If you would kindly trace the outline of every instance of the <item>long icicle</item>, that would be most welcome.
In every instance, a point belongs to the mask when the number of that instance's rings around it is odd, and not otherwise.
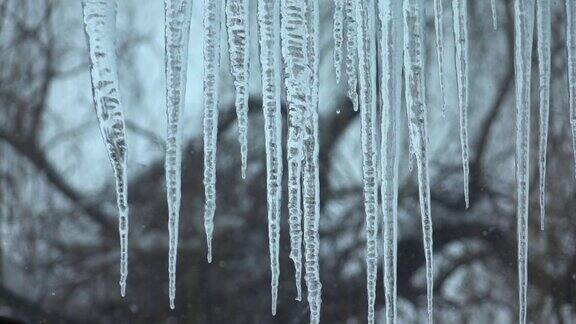
[[[358,26],[358,58],[359,64],[361,128],[363,166],[364,200],[366,219],[366,239],[367,249],[366,253],[367,273],[368,317],[368,323],[374,323],[375,312],[374,307],[376,294],[377,266],[378,261],[377,246],[378,223],[377,218],[378,205],[377,192],[377,169],[376,110],[377,100],[376,91],[377,87],[375,30],[374,0],[359,0],[356,5]]]
[[[550,0],[537,0],[537,41],[539,76],[539,94],[540,98],[539,117],[539,177],[540,219],[541,230],[544,230],[545,224],[545,202],[546,180],[546,161],[548,133],[549,113],[550,78],[551,62],[550,57],[551,31]]]
[[[297,291],[297,300],[301,300],[302,246],[301,186],[302,160],[302,145],[304,113],[306,109],[306,93],[309,89],[307,81],[310,77],[310,70],[304,59],[307,55],[307,45],[305,41],[307,33],[305,11],[306,2],[302,0],[282,1],[281,11],[282,21],[281,25],[282,43],[282,52],[284,60],[288,107],[288,137],[287,141],[288,161],[288,204],[291,248],[290,255],[295,267],[295,280]]]
[[[427,322],[432,324],[433,318],[433,244],[432,235],[433,231],[430,202],[430,183],[429,179],[428,158],[427,112],[425,96],[425,39],[424,28],[425,24],[424,13],[424,4],[422,0],[405,0],[403,10],[404,18],[404,63],[407,110],[409,117],[409,129],[416,158],[418,173],[419,195],[426,266],[427,303]]]
[[[358,24],[356,20],[356,10],[357,0],[346,0],[344,13],[346,25],[345,27],[346,43],[346,51],[345,68],[348,84],[348,96],[352,103],[354,111],[358,111],[358,98],[357,87],[358,83],[357,70],[357,54],[358,54],[356,37],[358,32]]]
[[[434,0],[434,21],[435,25],[436,47],[437,60],[439,75],[439,80],[441,93],[442,107],[442,113],[445,117],[446,109],[446,103],[445,80],[445,76],[443,68],[444,43],[443,28],[443,0]]]
[[[306,21],[306,0],[287,0],[282,2],[281,10],[282,21],[281,25],[282,53],[284,60],[285,78],[288,108],[288,137],[287,141],[288,163],[288,194],[289,228],[291,246],[290,255],[295,267],[295,281],[297,292],[296,300],[301,300],[302,296],[301,287],[302,265],[302,235],[301,186],[302,163],[303,155],[304,118],[307,107],[307,98],[310,88],[311,70],[307,63],[308,51],[308,45],[306,41],[308,33]]]
[[[178,232],[181,192],[181,146],[182,138],[181,121],[185,100],[187,65],[187,59],[191,13],[191,0],[165,0],[165,62],[166,84],[166,100],[168,124],[165,168],[166,172],[166,180],[169,215],[168,225],[169,233],[169,290],[170,308],[174,308],[176,289],[176,267],[178,243]]]
[[[572,134],[575,169],[576,167],[576,29],[576,0],[566,0],[567,24],[567,41],[568,63],[569,100],[570,112],[570,122]]]
[[[454,39],[455,41],[455,57],[457,80],[460,131],[460,135],[463,172],[464,194],[466,208],[469,208],[469,160],[468,137],[468,71],[468,43],[467,12],[467,0],[453,0],[452,4],[453,10]]]
[[[93,100],[100,129],[114,173],[117,203],[119,214],[120,258],[120,283],[121,296],[125,297],[126,284],[128,269],[128,236],[129,224],[128,220],[129,211],[127,197],[128,192],[127,187],[126,146],[125,123],[120,99],[116,52],[115,44],[117,4],[115,0],[83,0],[82,5],[85,31],[88,41]]]
[[[319,95],[319,56],[320,52],[319,39],[319,2],[315,0],[307,0],[308,48],[308,64],[312,73],[310,77],[310,88],[307,107],[307,115],[305,121],[303,144],[304,153],[303,176],[303,195],[304,229],[305,265],[306,274],[305,278],[310,309],[310,322],[316,324],[320,322],[321,304],[321,292],[322,286],[320,281],[319,260],[320,247],[319,234],[320,206],[319,159],[319,122],[318,117]]]
[[[261,50],[260,56],[262,71],[263,102],[264,112],[268,117],[265,125],[267,133],[267,157],[268,205],[268,227],[271,276],[271,293],[272,299],[271,308],[272,314],[276,315],[278,285],[280,269],[279,264],[280,218],[280,206],[282,169],[281,142],[281,121],[280,108],[281,82],[280,33],[280,9],[278,1],[270,0],[258,0],[258,15],[259,39]]]
[[[248,118],[249,80],[249,67],[250,57],[249,0],[226,0],[226,23],[228,38],[231,73],[234,79],[234,83],[236,92],[235,105],[238,121],[239,139],[241,155],[241,175],[244,180],[246,178],[248,143],[247,135],[248,131]]]
[[[497,7],[496,0],[491,0],[492,21],[494,30],[497,30],[498,26],[497,11]]]
[[[381,121],[381,169],[382,175],[381,194],[383,217],[383,249],[384,259],[383,263],[386,310],[386,324],[396,324],[397,288],[396,284],[397,272],[396,266],[397,262],[397,214],[398,192],[398,159],[399,143],[398,128],[401,104],[402,72],[402,2],[394,0],[379,0],[381,46],[382,50],[381,61],[382,70],[380,79],[382,112]]]
[[[336,78],[336,83],[340,83],[343,51],[344,38],[344,4],[345,0],[334,0],[335,12],[334,10],[333,27],[334,51],[334,63]]]
[[[216,205],[216,162],[218,123],[218,99],[220,52],[221,21],[222,5],[221,0],[204,0],[204,44],[203,51],[204,59],[204,112],[203,127],[204,149],[204,173],[205,201],[204,222],[207,244],[207,259],[209,263],[212,261],[212,240],[214,224],[213,223]]]
[[[515,53],[514,54],[516,94],[516,168],[517,190],[518,260],[519,288],[519,323],[526,323],[528,278],[527,269],[528,239],[529,186],[529,155],[530,133],[530,91],[533,23],[534,11],[534,0],[514,0]]]

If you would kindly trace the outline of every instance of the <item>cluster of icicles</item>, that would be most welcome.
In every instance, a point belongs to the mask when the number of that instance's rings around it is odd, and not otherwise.
[[[425,25],[423,0],[334,0],[334,58],[336,77],[340,83],[343,66],[349,87],[348,94],[355,110],[360,110],[364,192],[367,235],[367,271],[368,323],[374,323],[378,254],[378,203],[382,204],[383,262],[387,324],[396,322],[396,274],[399,125],[402,86],[404,82],[408,119],[410,159],[416,162],[426,265],[427,303],[427,322],[432,323],[433,289],[432,226],[428,161],[427,106],[425,95]],[[272,314],[276,312],[279,271],[279,246],[282,164],[281,103],[282,81],[285,86],[288,106],[287,166],[288,174],[288,202],[291,248],[290,256],[295,266],[297,299],[301,301],[302,244],[304,248],[305,279],[312,323],[320,322],[321,286],[319,274],[319,185],[318,138],[319,0],[257,0],[257,17],[259,38],[266,154],[268,222],[271,274]],[[534,19],[536,15],[540,82],[540,125],[539,157],[541,224],[543,229],[550,70],[550,0],[514,0],[516,104],[516,143],[519,297],[519,321],[526,322],[530,105],[531,56]],[[226,30],[229,47],[230,68],[234,81],[243,179],[246,175],[247,153],[250,23],[249,0],[204,0],[204,80],[204,146],[205,226],[209,262],[211,262],[213,223],[216,205],[216,157],[220,47],[220,39]],[[121,250],[120,277],[121,294],[126,294],[128,215],[125,129],[119,94],[115,47],[116,0],[83,0],[83,13],[90,54],[93,95],[98,119],[115,175],[118,206]],[[188,45],[192,0],[165,0],[165,48],[166,102],[168,123],[165,167],[169,216],[169,305],[174,309],[181,177],[182,113],[185,98]],[[469,202],[467,118],[468,98],[468,61],[467,0],[452,0],[460,130],[466,207]],[[576,0],[566,0],[568,41],[570,118],[574,139],[576,132]],[[435,33],[443,113],[445,109],[445,77],[443,73],[443,1],[434,0]],[[496,0],[491,0],[494,29],[497,25]],[[378,103],[381,111],[380,129],[376,128]],[[377,74],[377,59],[382,72]],[[377,142],[379,131],[382,141]]]

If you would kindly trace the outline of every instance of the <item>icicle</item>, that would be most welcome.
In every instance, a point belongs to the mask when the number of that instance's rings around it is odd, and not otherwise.
[[[228,35],[230,62],[231,73],[234,79],[234,83],[236,90],[236,95],[235,104],[238,121],[239,140],[241,151],[241,174],[243,179],[246,179],[247,159],[247,138],[248,126],[249,72],[250,43],[249,32],[249,0],[226,0],[226,23]]]
[[[400,1],[392,0],[379,0],[381,28],[380,34],[382,51],[381,62],[382,69],[381,76],[381,95],[382,101],[381,132],[382,136],[381,143],[381,168],[382,176],[381,193],[383,216],[383,247],[384,261],[383,265],[386,308],[386,323],[391,324],[396,323],[396,301],[397,297],[396,280],[397,274],[396,270],[397,258],[397,210],[398,188],[398,128],[401,104],[402,76],[402,5]]]
[[[576,168],[576,30],[576,0],[566,0],[567,22],[567,40],[568,62],[568,72],[570,107],[570,120],[573,142],[575,165]]]
[[[458,92],[458,98],[460,125],[460,136],[462,155],[463,172],[464,192],[466,208],[469,208],[469,170],[468,135],[468,44],[467,13],[467,0],[453,0],[452,4],[453,10],[454,34],[456,54],[455,55]]]
[[[334,64],[336,76],[336,83],[340,82],[341,73],[342,57],[342,49],[344,38],[343,40],[344,33],[343,29],[344,17],[344,0],[334,0],[335,12],[334,11],[333,27],[334,49]]]
[[[309,111],[309,120],[306,121],[304,144],[303,192],[304,196],[304,230],[305,262],[306,275],[305,276],[308,294],[308,300],[310,307],[310,323],[320,323],[321,297],[321,292],[322,286],[320,281],[319,262],[319,252],[320,248],[319,235],[320,197],[319,166],[318,157],[319,153],[318,132],[318,115],[316,111]]]
[[[377,172],[376,111],[377,98],[376,93],[377,86],[376,77],[376,55],[374,4],[373,0],[365,1],[361,0],[357,2],[358,42],[358,52],[361,107],[361,130],[363,165],[364,201],[366,218],[367,244],[366,258],[367,270],[368,316],[368,323],[374,323],[374,310],[378,256],[376,247],[378,227],[377,216],[378,205],[377,196]]]
[[[434,0],[434,10],[435,24],[436,44],[437,64],[438,62],[439,78],[440,86],[442,101],[442,113],[445,118],[446,111],[446,104],[445,81],[445,76],[443,70],[443,57],[444,53],[443,48],[444,41],[443,30],[443,4],[442,0]]]
[[[529,197],[529,153],[530,131],[530,94],[532,38],[534,7],[534,0],[515,0],[514,5],[515,49],[516,119],[516,168],[517,190],[518,256],[519,288],[519,323],[526,323],[527,303],[527,264],[528,242],[528,219]]]
[[[182,112],[184,108],[186,85],[187,61],[189,34],[192,4],[190,0],[165,0],[165,40],[166,98],[168,125],[165,169],[166,167],[166,179],[169,214],[168,226],[169,232],[169,289],[170,307],[174,308],[176,288],[176,266],[178,242],[178,231],[181,191],[181,144],[182,140],[181,127]]]
[[[404,0],[404,62],[406,97],[410,125],[409,129],[416,158],[418,172],[419,194],[426,265],[427,300],[427,322],[432,324],[433,298],[433,257],[432,224],[430,202],[430,189],[428,163],[427,111],[425,97],[425,40],[424,27],[425,23],[424,16],[424,4],[422,0]]]
[[[216,160],[218,124],[218,97],[220,53],[221,19],[222,5],[221,0],[204,0],[204,7],[204,116],[203,124],[204,150],[204,172],[205,202],[204,221],[207,243],[207,259],[209,263],[212,261],[212,249],[213,223],[216,205]]]
[[[310,322],[315,324],[320,322],[321,299],[321,290],[322,286],[320,281],[319,262],[320,243],[319,238],[320,198],[319,167],[319,136],[318,132],[319,78],[319,30],[320,26],[319,19],[319,4],[317,0],[307,0],[308,50],[308,63],[312,73],[310,77],[310,89],[304,125],[303,150],[304,155],[303,174],[303,196],[305,265],[306,273],[305,278],[310,309]]]
[[[412,173],[413,169],[414,159],[415,154],[414,151],[414,146],[412,142],[412,140],[409,136],[408,141],[408,169],[409,173]],[[410,127],[412,126],[408,125],[409,131],[410,132],[411,132]]]
[[[550,61],[551,24],[550,9],[550,0],[537,0],[537,29],[539,76],[539,93],[540,97],[539,118],[539,167],[540,201],[540,212],[541,230],[544,230],[545,222],[545,200],[546,158],[548,131],[549,109],[550,77],[551,62]]]
[[[267,161],[268,210],[269,249],[270,257],[271,275],[272,315],[276,314],[279,273],[280,207],[282,171],[281,118],[280,106],[281,86],[281,73],[280,68],[281,64],[280,51],[280,10],[278,1],[270,0],[258,0],[258,15],[259,39],[261,50],[260,57],[262,69],[263,104],[265,118]]]
[[[86,0],[82,1],[84,25],[88,42],[93,99],[100,129],[114,173],[117,198],[117,205],[119,212],[120,258],[120,280],[121,296],[125,296],[126,282],[128,271],[128,235],[129,225],[128,221],[127,182],[125,125],[120,98],[115,44],[116,30],[116,18],[117,4],[115,0]]]
[[[491,0],[491,4],[492,18],[493,26],[494,30],[497,30],[498,26],[497,11],[497,7],[496,0]]]
[[[357,57],[357,48],[356,39],[358,30],[358,26],[355,15],[357,3],[356,0],[345,0],[345,11],[346,33],[346,51],[345,68],[348,81],[348,96],[352,103],[354,111],[358,110],[357,75],[356,67]]]
[[[308,34],[306,17],[307,5],[306,0],[287,0],[282,2],[281,10],[282,18],[281,30],[282,36],[282,53],[284,61],[288,108],[288,137],[287,141],[288,163],[288,203],[291,247],[290,257],[293,261],[295,268],[295,277],[297,292],[297,300],[301,300],[302,250],[302,240],[301,189],[301,182],[303,151],[304,121],[310,88],[311,68],[307,65],[308,51],[308,45],[306,41]]]

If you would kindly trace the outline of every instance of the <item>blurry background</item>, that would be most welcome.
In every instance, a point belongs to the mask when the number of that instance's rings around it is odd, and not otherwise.
[[[166,125],[163,38],[163,1],[119,0],[117,47],[129,149],[130,252],[127,297],[119,298],[119,246],[112,172],[100,135],[91,97],[88,58],[79,0],[0,0],[0,314],[33,322],[58,323],[308,323],[307,302],[297,302],[289,253],[287,211],[283,209],[280,292],[278,316],[270,316],[270,307],[265,172],[261,94],[256,27],[252,29],[249,171],[246,181],[240,178],[240,157],[233,103],[234,94],[227,57],[223,54],[218,157],[218,198],[214,244],[214,263],[207,264],[203,229],[202,140],[202,1],[193,1],[187,95],[184,123],[183,180],[176,310],[169,310],[167,291],[167,213],[163,166]],[[471,205],[466,211],[463,197],[455,79],[451,1],[444,1],[445,65],[448,83],[448,109],[446,118],[441,117],[431,1],[427,1],[427,82],[431,156],[432,209],[434,224],[435,271],[435,315],[439,323],[510,323],[517,320],[517,281],[514,155],[514,110],[512,1],[498,0],[499,30],[493,31],[489,1],[469,1]],[[334,84],[332,28],[333,1],[322,0],[320,133],[321,147],[321,278],[323,286],[322,322],[327,323],[362,323],[366,320],[365,243],[361,174],[359,114],[352,111],[344,83]],[[575,184],[567,99],[564,1],[553,1],[551,105],[548,170],[547,221],[544,233],[539,228],[537,158],[538,78],[534,53],[532,157],[529,262],[529,320],[539,323],[574,323],[576,314]],[[425,310],[425,280],[416,176],[408,171],[405,119],[401,129],[403,138],[400,172],[398,272],[399,314],[400,323],[421,323]],[[383,285],[380,280],[377,301],[378,316],[383,316]],[[255,1],[251,2],[252,22],[255,18]]]

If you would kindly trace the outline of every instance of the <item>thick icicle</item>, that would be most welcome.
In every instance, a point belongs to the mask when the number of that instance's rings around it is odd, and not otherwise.
[[[344,0],[334,0],[335,9],[333,23],[334,52],[334,64],[336,76],[336,82],[339,83],[341,76],[342,57],[343,51],[343,46],[344,38],[343,40],[344,32]]]
[[[259,39],[261,51],[260,56],[262,71],[263,105],[265,117],[267,161],[268,211],[269,249],[270,257],[271,275],[272,315],[276,314],[279,273],[280,210],[282,168],[281,121],[280,103],[281,89],[281,81],[280,32],[280,12],[279,1],[271,0],[258,0],[258,15]]]
[[[301,180],[303,152],[304,121],[310,89],[311,68],[307,65],[308,51],[308,43],[306,42],[308,34],[306,15],[307,4],[305,0],[287,0],[282,2],[281,10],[282,18],[281,30],[282,38],[282,53],[285,64],[285,78],[288,107],[288,137],[287,141],[288,163],[288,204],[291,248],[290,255],[295,267],[295,277],[297,292],[297,300],[301,300],[302,252]]]
[[[305,280],[307,288],[310,311],[310,322],[316,324],[320,322],[321,300],[321,290],[322,286],[320,281],[319,262],[320,243],[319,238],[320,202],[319,163],[318,107],[319,103],[319,30],[320,26],[319,19],[319,2],[315,0],[307,0],[308,50],[308,64],[312,72],[310,79],[310,88],[304,125],[303,150],[304,155],[303,174],[303,200],[304,222],[305,269],[306,271]]]
[[[117,4],[115,0],[85,0],[82,2],[84,25],[88,41],[93,99],[100,129],[114,173],[117,198],[117,204],[119,212],[120,258],[120,281],[121,295],[125,297],[126,282],[128,271],[128,231],[129,227],[128,218],[129,211],[127,197],[126,139],[125,132],[125,126],[120,97],[115,45]]]
[[[358,111],[358,98],[357,87],[358,83],[357,74],[357,56],[358,52],[356,39],[358,30],[358,25],[356,19],[356,8],[357,4],[356,0],[346,0],[344,15],[345,15],[346,29],[345,33],[346,37],[346,51],[345,68],[348,84],[348,96],[352,103],[354,111]]]
[[[169,214],[168,226],[169,232],[169,288],[170,308],[174,308],[176,288],[176,266],[178,242],[178,230],[181,192],[181,147],[182,137],[181,126],[182,112],[184,108],[186,84],[188,45],[192,2],[188,0],[165,0],[165,45],[166,99],[168,124],[165,169],[166,169],[166,179]]]
[[[243,179],[246,178],[247,160],[247,144],[248,120],[249,78],[250,38],[249,37],[249,0],[226,0],[226,21],[229,49],[231,73],[234,79],[234,83],[236,91],[235,105],[238,121],[239,139],[241,154],[241,174]]]
[[[540,212],[541,230],[544,230],[545,222],[545,191],[547,142],[548,134],[549,106],[550,80],[550,71],[551,67],[550,54],[551,31],[550,0],[537,0],[537,41],[539,73],[539,94],[540,98],[539,117],[539,183]]]
[[[208,262],[212,262],[212,250],[213,222],[216,205],[216,162],[218,123],[218,98],[220,54],[221,19],[221,15],[223,8],[222,0],[204,0],[204,44],[203,48],[204,62],[204,112],[203,127],[204,149],[204,173],[205,201],[204,222],[207,244],[207,258]]]
[[[529,194],[529,154],[530,132],[530,94],[532,39],[534,8],[534,0],[515,0],[514,5],[515,49],[514,57],[515,67],[516,113],[516,163],[517,197],[518,255],[519,290],[519,323],[526,323],[527,303],[527,290],[528,286],[527,279],[528,229]]]
[[[574,155],[574,162],[576,168],[576,0],[566,0],[567,22],[567,40],[568,62],[569,99],[570,113],[570,120],[572,135]]]
[[[468,137],[468,45],[467,10],[467,0],[453,0],[452,4],[453,10],[453,19],[455,47],[456,52],[455,54],[458,94],[459,117],[460,123],[460,135],[463,171],[464,194],[466,207],[469,208],[469,160]]]
[[[382,70],[380,79],[382,104],[381,129],[381,170],[382,174],[381,193],[383,217],[383,248],[384,260],[383,265],[386,308],[386,324],[396,323],[396,307],[397,293],[396,282],[397,272],[396,268],[397,260],[397,210],[398,188],[398,149],[399,143],[398,128],[401,104],[402,76],[402,5],[400,1],[392,0],[379,0],[382,56],[381,61]]]
[[[427,111],[425,97],[425,39],[424,28],[425,24],[424,13],[424,4],[422,0],[405,0],[403,12],[404,16],[404,63],[407,110],[409,117],[409,129],[415,154],[418,174],[419,194],[422,223],[422,227],[426,265],[427,303],[427,322],[432,324],[433,298],[433,256],[432,223],[430,203],[430,183],[429,179],[428,158]]]
[[[442,101],[442,113],[445,117],[446,107],[445,79],[443,68],[444,43],[443,28],[443,0],[434,0],[434,14],[436,42],[436,47],[437,61],[439,73],[439,79]]]
[[[378,173],[377,169],[376,114],[377,97],[376,92],[377,87],[375,30],[374,0],[361,0],[357,2],[358,42],[358,50],[360,93],[361,129],[363,166],[364,200],[366,219],[366,238],[367,249],[366,253],[367,273],[368,317],[368,323],[374,323],[374,306],[376,294],[377,268],[378,259],[377,244],[378,223],[377,218],[378,205],[377,192],[377,179]]]
[[[491,0],[491,4],[492,18],[493,26],[494,30],[497,30],[498,26],[497,11],[497,7],[496,0]]]

